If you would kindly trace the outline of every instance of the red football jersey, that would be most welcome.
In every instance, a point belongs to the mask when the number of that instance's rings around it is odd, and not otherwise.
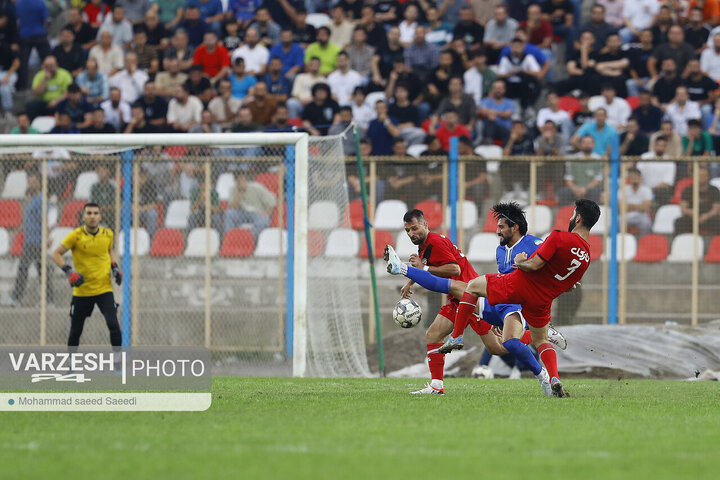
[[[540,270],[533,272],[525,272],[519,269],[516,273],[523,283],[524,297],[532,297],[540,303],[545,302],[549,303],[581,280],[590,263],[590,246],[582,237],[575,233],[556,230],[552,232],[536,251],[533,255],[539,255],[546,263]]]
[[[450,239],[438,233],[430,232],[427,237],[425,244],[418,247],[420,257],[425,265],[432,266],[439,266],[451,263],[457,263],[461,270],[461,274],[450,278],[468,283],[467,282],[479,276],[459,248],[454,245]],[[455,298],[449,295],[448,298]]]

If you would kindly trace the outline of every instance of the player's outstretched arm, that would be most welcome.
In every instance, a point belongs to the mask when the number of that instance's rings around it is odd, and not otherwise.
[[[514,263],[513,267],[514,267],[526,272],[533,272],[542,269],[546,263],[539,255],[535,255],[527,259],[527,255],[524,251],[515,256]]]

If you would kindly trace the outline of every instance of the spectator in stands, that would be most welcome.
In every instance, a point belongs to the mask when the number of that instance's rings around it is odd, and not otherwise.
[[[277,203],[276,196],[263,185],[257,182],[248,180],[246,172],[240,171],[236,174],[234,186],[230,189],[228,206],[224,214],[225,227],[227,231],[236,228],[240,228],[243,224],[250,223],[253,236],[257,238],[262,230],[269,227],[273,211]]]
[[[414,38],[415,30],[418,25],[418,10],[417,5],[413,4],[405,8],[402,14],[403,20],[397,24],[400,31],[400,43],[406,48],[411,44]]]
[[[494,18],[488,21],[485,27],[485,31],[483,37],[483,41],[487,54],[487,61],[491,64],[496,64],[499,59],[500,51],[509,45],[518,27],[518,21],[508,16],[508,9],[506,5],[497,5],[494,9]]]
[[[312,43],[316,41],[317,32],[315,27],[306,23],[307,15],[307,10],[303,7],[295,9],[297,14],[295,18],[293,31],[294,33],[294,41],[300,44],[301,47],[305,50]],[[307,57],[305,57],[305,61],[307,64]]]
[[[496,72],[487,66],[487,56],[485,52],[481,50],[472,56],[472,66],[464,72],[463,76],[465,93],[471,94],[475,103],[478,106],[482,100],[491,90],[493,82],[498,78]]]
[[[634,167],[630,167],[627,172],[628,178],[628,184],[625,185],[625,200],[627,205],[626,222],[628,229],[635,228],[641,236],[650,233],[652,227],[651,208],[653,197],[652,190],[646,185],[642,185],[642,175],[640,170]]]
[[[242,106],[238,112],[237,118],[237,122],[232,126],[231,131],[238,133],[258,132],[263,130],[263,126],[256,122],[253,118],[251,110],[247,106]]]
[[[567,144],[567,140],[563,136],[558,133],[558,129],[555,123],[551,120],[546,120],[544,124],[539,127],[540,131],[540,135],[535,139],[534,146],[535,154],[541,156],[551,156],[558,157],[564,155]],[[554,193],[560,186],[560,182],[564,172],[564,165],[556,161],[548,161],[546,162],[539,162],[537,170],[538,194],[542,196],[547,200],[554,199]]]
[[[140,224],[147,230],[151,238],[153,237],[158,228],[159,215],[158,212],[158,189],[153,180],[149,177],[148,173],[144,168],[140,168],[138,176],[138,189],[139,193],[138,202],[139,207],[138,212]]]
[[[598,52],[605,46],[607,38],[610,34],[616,33],[617,29],[608,23],[605,19],[606,10],[604,6],[600,4],[594,4],[591,9],[591,20],[580,27],[580,32],[590,31],[593,35],[595,40],[593,47],[593,52]]]
[[[701,53],[700,60],[700,65],[701,71],[708,75],[712,79],[720,80],[720,30],[714,33],[709,40],[713,43]]]
[[[105,121],[105,112],[101,107],[96,107],[92,113],[92,123],[81,132],[84,133],[93,134],[100,133],[117,133],[117,130],[110,124]]]
[[[232,82],[228,79],[221,79],[218,84],[218,89],[219,95],[212,99],[208,105],[208,109],[213,115],[217,122],[224,128],[229,128],[232,124],[242,104],[241,100],[232,96]]]
[[[328,130],[328,135],[340,135],[350,126],[353,120],[352,113],[352,108],[348,105],[340,107],[333,123]],[[350,156],[355,155],[356,152],[354,134],[342,135],[343,151],[346,156]]]
[[[214,31],[205,32],[203,43],[195,51],[193,61],[195,65],[200,65],[205,76],[209,78],[210,82],[214,84],[218,79],[226,77],[230,70],[230,57],[228,52],[223,45],[218,44],[218,37]]]
[[[211,30],[207,23],[202,20],[199,8],[195,5],[188,5],[184,11],[184,18],[178,25],[178,31],[181,30],[187,35],[188,45],[195,49],[202,43],[203,37],[206,31]]]
[[[362,75],[355,71],[350,69],[349,57],[346,51],[342,51],[338,54],[337,61],[337,69],[328,75],[327,79],[327,83],[332,93],[332,97],[340,105],[349,105],[352,93],[356,87],[361,86],[365,80]]]
[[[191,205],[188,220],[188,228],[191,230],[195,228],[205,228],[206,222],[205,184],[206,180],[204,175],[198,175],[197,180],[197,186],[191,189],[190,198]],[[210,227],[222,234],[223,230],[223,213],[220,207],[219,195],[216,189],[211,187],[210,192]]]
[[[351,104],[353,118],[354,120],[362,130],[362,135],[366,131],[370,123],[375,117],[375,112],[374,108],[367,104],[366,99],[365,90],[361,87],[357,87],[353,93],[353,100]]]
[[[55,124],[52,128],[48,133],[53,134],[77,134],[81,133],[80,129],[73,123],[69,113],[66,110],[61,112],[56,112],[55,117]]]
[[[543,52],[539,47],[528,42],[528,35],[524,30],[518,29],[514,37],[520,40],[523,44],[522,51],[521,49],[522,55],[532,55],[540,67],[541,71],[538,77],[542,82],[551,67],[551,63]],[[505,57],[510,57],[512,53],[510,45],[502,49],[500,56],[500,61]]]
[[[141,24],[144,20],[145,13],[149,10],[151,5],[149,0],[117,0],[116,4],[121,5],[124,7],[125,18],[133,25]]]
[[[85,6],[83,10],[83,15],[87,20],[90,26],[96,31],[102,24],[107,16],[110,16],[111,12],[111,6],[101,0],[90,0]]]
[[[423,92],[424,99],[431,105],[431,108],[436,109],[442,99],[448,95],[448,89],[450,78],[462,72],[453,67],[453,54],[450,50],[446,50],[440,53],[439,63],[436,69],[431,73],[424,83],[426,91]]]
[[[11,294],[3,299],[3,305],[15,307],[20,305],[24,294],[30,265],[34,264],[37,270],[39,279],[41,276],[42,238],[42,220],[43,214],[42,187],[40,175],[35,171],[30,171],[27,176],[26,204],[23,216],[23,245],[16,276],[13,290]],[[46,278],[47,282],[46,297],[48,304],[53,304],[54,298],[50,266],[48,261]]]
[[[553,59],[552,49],[553,35],[553,28],[551,23],[542,17],[542,13],[540,5],[536,4],[531,4],[527,9],[527,20],[520,23],[519,28],[526,31],[528,35],[528,42],[539,47],[548,59]]]
[[[657,205],[663,205],[668,203],[673,196],[676,177],[676,163],[673,161],[654,161],[652,160],[674,158],[667,153],[667,148],[668,142],[666,137],[661,135],[655,138],[651,143],[651,150],[642,155],[642,161],[637,163],[636,167],[641,173],[644,185],[648,186],[652,190],[655,201]]]
[[[658,12],[662,4],[654,0],[637,0],[633,1],[625,1],[623,7],[622,14],[625,26],[618,31],[624,44],[628,44],[636,38],[640,38],[643,43],[642,34],[643,31],[648,31],[652,35],[648,29],[654,24],[654,17]]]
[[[341,5],[344,11],[346,16],[353,21],[357,21],[361,16],[361,10],[363,6],[363,2],[359,0],[340,0],[337,5]]]
[[[261,43],[268,48],[269,48],[276,44],[280,41],[281,27],[273,21],[267,8],[261,6],[261,7],[256,10],[255,21],[251,24],[249,28],[253,28],[258,31]]]
[[[89,202],[98,204],[102,217],[102,223],[114,231],[115,224],[115,216],[116,186],[111,180],[111,170],[109,165],[103,163],[96,166],[96,172],[98,176],[98,182],[92,185],[90,191]]]
[[[192,126],[188,131],[190,133],[222,133],[223,130],[220,124],[216,123],[215,119],[212,113],[208,110],[204,110],[201,115],[201,122],[198,124]]]
[[[269,51],[263,44],[259,43],[259,34],[256,28],[248,28],[245,34],[245,44],[232,52],[232,59],[233,64],[237,58],[242,58],[245,62],[245,68],[248,74],[255,76],[264,75],[266,71],[266,67],[269,60]]]
[[[162,128],[148,123],[143,107],[138,103],[134,103],[131,108],[131,118],[124,129],[124,133],[160,133],[161,129]]]
[[[259,82],[254,88],[252,100],[246,104],[251,111],[253,118],[264,127],[270,123],[276,111],[278,100],[272,96],[268,95],[267,86],[264,82]]]
[[[177,87],[174,98],[170,100],[168,107],[167,120],[168,125],[177,133],[186,132],[194,125],[200,123],[203,106],[202,102],[195,96],[190,95],[190,91],[187,85]]]
[[[430,134],[433,134],[437,137],[445,151],[449,151],[450,147],[450,139],[454,137],[460,137],[465,136],[469,138],[471,135],[469,130],[465,126],[460,123],[458,112],[453,109],[447,109],[442,116],[443,123],[437,122],[437,117],[433,117],[434,122],[431,122],[430,127]]]
[[[623,6],[624,0],[598,0],[597,3],[603,5],[605,8],[605,20],[611,25],[615,28],[618,29],[624,26],[624,22],[622,14],[623,10]]]
[[[376,118],[370,122],[366,134],[367,138],[369,138],[372,144],[372,155],[393,155],[393,146],[395,139],[399,137],[400,133],[397,127],[397,121],[389,116],[387,104],[384,101],[380,100],[375,103]]]
[[[31,126],[29,116],[24,112],[22,112],[17,115],[16,122],[16,126],[11,129],[10,134],[39,134],[40,132],[35,128]]]
[[[174,29],[182,20],[184,16],[184,8],[186,4],[186,0],[155,0],[153,3],[154,8],[158,14],[160,23],[168,29]]]
[[[352,21],[348,20],[342,7],[337,5],[331,9],[331,21],[328,27],[330,31],[329,42],[338,46],[344,49],[350,42],[355,24]],[[413,9],[412,8],[406,8],[406,14],[408,9]]]
[[[483,99],[479,106],[479,114],[484,118],[482,122],[483,128],[483,143],[490,144],[499,139],[504,144],[509,137],[511,125],[511,119],[515,112],[515,103],[511,100],[505,97],[505,81],[498,80],[493,83],[491,92],[489,96]]]
[[[720,191],[709,183],[710,177],[709,171],[706,167],[699,168],[699,182],[698,186],[699,194],[699,201],[698,205],[699,213],[699,230],[701,235],[715,235],[720,234]],[[689,233],[693,233],[693,210],[694,206],[693,197],[693,188],[691,184],[683,190],[680,203],[682,214],[675,222],[675,234]]]
[[[282,76],[289,79],[293,79],[296,75],[302,72],[304,68],[304,53],[302,47],[297,43],[293,42],[293,33],[291,28],[284,28],[280,34],[280,42],[273,46],[270,50],[270,57],[271,61],[276,58],[281,61],[281,68],[280,72]]]
[[[121,47],[112,43],[112,33],[108,30],[101,30],[98,35],[99,43],[92,47],[89,53],[89,58],[95,59],[98,66],[98,70],[109,78],[123,68],[124,64],[123,52]]]
[[[594,111],[594,121],[585,124],[578,129],[571,139],[571,144],[578,149],[582,151],[583,146],[580,140],[586,136],[591,136],[593,139],[594,153],[602,156],[617,153],[617,149],[619,145],[619,139],[618,132],[612,127],[606,123],[607,117],[607,113],[604,108],[600,108]]]
[[[143,31],[146,33],[147,45],[161,52],[167,49],[170,45],[170,38],[172,33],[161,21],[155,9],[152,8],[146,12],[143,25],[138,27],[138,31]],[[157,6],[157,1],[153,3]]]
[[[155,47],[147,44],[147,32],[142,26],[136,30],[134,34],[134,40],[130,50],[137,55],[138,68],[146,71],[151,68],[152,61],[157,59],[157,51]]]
[[[250,24],[254,17],[256,9],[261,2],[257,0],[230,0],[228,3],[227,10],[224,15],[226,23],[230,20],[236,20],[238,25],[244,30]]]
[[[145,83],[143,94],[136,102],[142,109],[143,107],[145,117],[150,124],[157,127],[158,127],[161,131],[168,121],[166,121],[168,106],[168,102],[163,98],[157,95],[157,90],[154,82],[150,82]]]
[[[30,101],[26,106],[27,112],[31,119],[41,115],[49,115],[54,113],[58,103],[66,97],[66,92],[69,85],[73,82],[71,74],[64,69],[58,67],[55,57],[49,54],[43,61],[41,70],[36,73],[32,82],[32,92],[35,99]]]
[[[640,129],[637,118],[631,116],[628,120],[627,125],[627,130],[621,133],[620,138],[620,145],[619,149],[620,155],[636,156],[640,156],[648,151],[649,145],[649,136]]]
[[[477,112],[477,107],[472,96],[463,92],[463,79],[457,75],[449,79],[448,95],[442,99],[437,109],[436,115],[442,115],[449,110],[455,110],[458,114],[460,123],[464,125],[470,133],[476,132]]]
[[[321,60],[317,57],[311,57],[308,62],[306,56],[306,73],[298,74],[295,78],[290,98],[288,98],[287,103],[289,114],[291,118],[299,118],[304,107],[312,101],[312,88],[317,84],[325,81],[324,77],[319,73],[321,66]]]
[[[572,36],[574,27],[575,20],[574,7],[570,0],[550,0],[541,5],[543,19],[551,24],[553,36],[557,38],[572,40]],[[567,48],[571,48],[571,42],[567,42]]]
[[[74,42],[75,38],[74,31],[69,27],[65,27],[61,32],[59,38],[60,42],[52,51],[53,56],[55,56],[59,66],[69,72],[75,77],[82,71],[85,61],[86,53]]]
[[[68,12],[68,23],[64,28],[70,28],[73,32],[75,45],[81,48],[82,50],[87,51],[95,45],[95,30],[83,18],[80,9],[76,8],[71,8]]]
[[[692,119],[687,122],[687,133],[682,137],[683,156],[710,156],[713,152],[713,140],[711,136],[707,131],[703,130],[700,120],[696,119]]]
[[[539,130],[548,120],[552,121],[555,126],[560,129],[565,141],[568,141],[574,130],[573,122],[568,112],[559,108],[559,97],[557,93],[551,90],[547,95],[547,107],[542,108],[538,111],[536,125]]]
[[[438,9],[432,6],[426,10],[427,23],[425,25],[427,29],[426,38],[428,42],[432,43],[441,48],[451,40],[452,40],[453,34],[452,36],[453,29],[452,25],[443,21],[438,12]]]
[[[468,52],[474,52],[480,49],[484,36],[484,27],[475,21],[472,9],[467,6],[465,6],[459,10],[459,21],[455,26],[453,30],[453,40],[462,40]]]
[[[523,121],[517,119],[512,122],[509,138],[503,149],[503,156],[531,156],[535,154],[534,147],[534,143],[531,136],[527,134],[527,129]],[[504,190],[508,191],[512,190],[516,193],[527,190],[529,186],[529,162],[501,162],[500,167],[500,173],[502,180]]]
[[[573,122],[576,128],[578,128],[587,123],[594,121],[594,113],[589,108],[589,103],[590,97],[587,92],[581,91],[579,95],[578,99],[580,106],[580,110],[573,114]]]
[[[687,65],[686,71],[687,75],[683,80],[683,84],[687,89],[690,100],[698,103],[704,119],[708,119],[713,110],[713,105],[717,96],[718,83],[706,75],[701,70],[699,59],[691,59]]]
[[[0,43],[0,117],[7,117],[11,114],[13,107],[13,95],[18,76],[17,73],[20,67],[20,60],[17,54],[12,48],[10,43]]]
[[[364,28],[358,26],[354,28],[352,41],[348,46],[346,50],[349,58],[350,68],[356,71],[364,77],[369,77],[372,72],[372,62],[376,51],[375,48],[367,44],[367,34]]]
[[[607,114],[607,124],[619,131],[623,131],[626,127],[627,121],[631,114],[631,110],[627,101],[622,98],[617,97],[615,89],[612,84],[605,84],[601,90],[601,97],[596,101],[595,109],[602,108],[606,110]]]
[[[636,118],[641,131],[647,134],[651,134],[659,130],[661,126],[661,121],[664,114],[660,108],[652,104],[651,93],[644,89],[639,92],[639,106],[632,111],[632,116]]]
[[[61,113],[66,113],[70,116],[71,121],[77,128],[82,130],[90,125],[92,121],[92,105],[84,99],[80,88],[77,84],[73,83],[68,86],[66,98],[60,101],[57,106],[56,112],[56,116]]]
[[[703,50],[707,47],[707,43],[710,33],[710,27],[704,23],[703,18],[702,8],[694,7],[690,9],[688,24],[684,28],[685,42],[693,48],[696,55],[700,55]]]
[[[143,91],[145,84],[149,78],[148,74],[144,70],[138,69],[137,55],[131,51],[126,54],[124,63],[125,68],[111,76],[109,82],[111,87],[117,87],[122,93],[122,99],[131,104],[139,98]]]
[[[425,40],[425,26],[416,26],[413,42],[404,50],[404,56],[405,62],[424,83],[429,77],[431,72],[438,66],[439,62],[440,51],[438,47],[433,44],[429,43]]]
[[[663,66],[663,62],[667,59],[672,59],[681,75],[684,71],[688,61],[695,56],[694,50],[691,46],[684,42],[684,33],[682,27],[675,25],[668,29],[668,41],[659,45],[648,60],[648,70],[652,78],[657,80],[659,76],[657,69],[657,65]]]
[[[308,46],[306,50],[304,59],[306,65],[310,63],[311,59],[317,57],[320,61],[320,68],[319,73],[326,76],[336,68],[337,59],[337,55],[342,51],[341,47],[329,41],[330,35],[330,28],[322,26],[317,31],[316,41]]]
[[[158,73],[155,78],[155,84],[158,94],[166,99],[171,98],[178,86],[182,85],[188,80],[188,75],[180,71],[180,65],[177,57],[171,57],[166,59],[164,63],[165,67],[164,71]]]
[[[279,102],[276,109],[275,114],[273,118],[272,123],[265,128],[265,132],[290,132],[294,131],[294,127],[288,123],[289,116],[287,106],[284,102]]]
[[[86,62],[86,69],[79,74],[76,78],[76,82],[86,99],[93,107],[97,107],[100,103],[108,98],[109,94],[109,83],[106,75],[98,71],[98,64],[96,58],[89,58]]]
[[[6,2],[2,8],[0,8],[0,45],[4,45],[8,48],[15,52],[19,52],[20,40],[18,27],[14,13],[14,10],[10,11],[10,5]]]
[[[48,10],[43,0],[24,0],[15,4],[15,17],[19,26],[20,56],[20,69],[18,73],[18,85],[22,88],[27,87],[29,61],[32,50],[35,49],[44,65],[44,61],[51,52],[50,46],[47,39],[45,24],[49,16]],[[8,22],[12,16],[7,15]]]
[[[326,83],[318,83],[312,87],[312,94],[313,100],[304,107],[301,117],[305,128],[314,135],[326,135],[329,127],[333,121],[339,109],[339,105],[331,97],[330,89]]]
[[[111,87],[110,92],[109,99],[102,102],[100,106],[104,110],[106,121],[111,124],[116,131],[121,131],[124,127],[124,125],[130,121],[131,115],[131,108],[128,102],[121,99],[121,91],[116,87]]]
[[[171,45],[165,52],[163,61],[165,70],[169,70],[169,59],[174,58],[178,60],[179,64],[179,70],[183,72],[188,71],[193,62],[194,56],[194,46],[189,44],[189,38],[188,34],[185,30],[178,28],[173,36],[171,40]]]
[[[603,163],[600,155],[596,152],[595,143],[592,136],[586,135],[581,138],[579,152],[570,157],[572,158],[587,159],[594,159],[597,161],[568,161],[566,164],[566,172],[564,178],[565,186],[558,191],[558,201],[559,205],[569,205],[574,203],[576,199],[587,198],[599,203],[602,191],[603,183]]]
[[[678,74],[675,61],[671,58],[666,58],[662,64],[662,74],[655,82],[652,89],[653,103],[657,106],[664,110],[666,109],[668,104],[675,98],[676,90],[682,84],[682,80]]]
[[[100,40],[100,33],[107,31],[111,32],[112,43],[124,49],[128,49],[133,39],[133,30],[131,22],[126,19],[123,6],[117,3],[113,8],[111,15],[106,15],[104,20],[98,32],[97,40]]]
[[[666,147],[664,151],[670,158],[676,158],[681,156],[683,151],[682,148],[682,138],[678,133],[674,131],[674,126],[672,121],[668,119],[662,119],[660,130],[652,134],[650,138],[650,150],[655,151],[654,143],[656,138],[663,136],[666,141]]]
[[[618,96],[623,98],[627,97],[626,82],[628,68],[630,64],[627,52],[621,49],[622,44],[619,35],[613,33],[607,36],[605,48],[598,52],[595,57],[596,62],[594,68],[598,75],[602,83],[613,85]]]
[[[641,89],[647,89],[650,78],[649,72],[647,68],[647,63],[654,49],[653,39],[651,30],[645,29],[639,33],[640,43],[629,49],[627,53],[630,64],[629,69],[629,74],[631,78],[626,78],[626,85],[628,96],[638,96]],[[633,4],[633,2],[628,2],[628,4]],[[649,1],[656,2],[654,0]]]
[[[578,42],[575,42],[577,48],[568,53],[566,67],[568,78],[557,83],[556,88],[558,92],[563,94],[577,90],[581,90],[590,95],[594,95],[599,93],[599,76],[594,68],[597,55],[592,50],[596,39],[591,31],[586,31],[581,34]]]
[[[701,119],[701,113],[699,104],[689,99],[688,89],[684,86],[679,86],[676,90],[675,98],[667,107],[665,113],[665,118],[671,119],[675,131],[682,136],[687,133],[688,125],[688,121],[692,119]]]
[[[416,106],[410,102],[408,90],[404,84],[400,84],[395,89],[394,101],[388,106],[388,113],[390,117],[397,121],[397,127],[400,137],[409,145],[422,144],[425,138],[425,131],[420,126],[420,115]]]
[[[207,105],[211,99],[214,93],[212,86],[208,78],[203,75],[202,67],[198,65],[193,65],[190,69],[189,75],[185,85],[188,89],[190,95],[195,96],[201,101],[203,105]]]
[[[522,107],[525,109],[535,104],[540,93],[542,77],[542,69],[533,55],[524,52],[524,43],[521,38],[515,37],[511,43],[511,52],[509,56],[502,56],[500,62],[497,72],[500,78],[506,80],[507,92],[507,96],[512,99],[518,99]]]
[[[400,36],[398,26],[393,26],[388,29],[386,42],[377,49],[372,61],[371,67],[372,71],[372,88],[386,88],[388,79],[396,61],[404,62],[404,49],[399,41]]]
[[[280,102],[286,102],[290,95],[292,88],[292,80],[285,75],[282,74],[282,62],[280,58],[276,57],[271,57],[268,67],[268,73],[261,80],[267,85],[268,95]]]

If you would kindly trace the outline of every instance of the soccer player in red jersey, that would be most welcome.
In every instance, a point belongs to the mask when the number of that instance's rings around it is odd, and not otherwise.
[[[429,231],[423,212],[419,210],[411,210],[403,217],[405,229],[413,244],[418,245],[418,254],[411,255],[410,262],[412,266],[426,271],[438,277],[451,278],[453,282],[464,285],[478,276],[470,263],[461,251],[445,236]],[[453,331],[453,323],[459,303],[458,298],[448,294],[448,302],[443,306],[426,333],[428,364],[431,375],[431,382],[422,389],[411,393],[416,394],[444,394],[443,374],[445,354],[437,351],[443,344],[443,339]],[[480,337],[490,353],[496,355],[504,355],[509,352],[500,342],[496,334],[491,332],[492,326],[486,322],[474,317],[467,320]],[[410,280],[401,288],[401,295],[405,298],[409,298],[414,281]],[[516,311],[517,321],[521,321]]]
[[[529,325],[534,343],[544,340],[537,350],[551,377],[551,388],[557,397],[567,396],[559,379],[556,353],[547,340],[547,336],[552,301],[561,294],[573,287],[581,280],[590,263],[589,232],[600,217],[599,205],[591,200],[581,199],[576,201],[568,232],[553,231],[529,259],[524,252],[517,254],[514,260],[517,270],[509,274],[488,274],[477,277],[469,282],[457,309],[452,336],[437,351],[447,353],[463,347],[462,335],[475,310],[479,297],[485,297],[490,304],[521,304],[524,317]]]

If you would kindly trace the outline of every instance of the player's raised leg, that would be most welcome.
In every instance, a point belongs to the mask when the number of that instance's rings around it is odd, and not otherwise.
[[[386,245],[384,259],[388,262],[387,271],[393,275],[403,275],[424,288],[431,291],[453,295],[458,298],[462,296],[467,284],[461,281],[437,276],[432,274],[428,271],[410,266],[402,262],[391,245]]]

